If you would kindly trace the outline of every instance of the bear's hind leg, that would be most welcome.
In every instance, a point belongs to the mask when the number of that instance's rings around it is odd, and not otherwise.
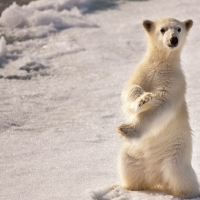
[[[144,164],[141,159],[137,159],[131,156],[125,151],[124,151],[122,152],[121,153],[119,163],[119,172],[122,182],[122,186],[127,189],[130,190],[136,191],[143,190],[147,189],[147,187],[144,174],[145,168]]]
[[[165,185],[169,188],[166,188],[175,196],[187,198],[194,198],[199,196],[199,187],[196,175],[191,165],[187,165],[183,163],[182,164],[178,163],[180,164],[174,165],[174,164],[170,166],[168,164],[167,166],[163,168],[163,178],[165,183],[163,184]]]

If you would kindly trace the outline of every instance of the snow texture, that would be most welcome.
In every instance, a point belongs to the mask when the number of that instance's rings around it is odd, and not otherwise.
[[[143,19],[153,20],[168,16],[182,20],[193,19],[194,23],[182,54],[182,66],[185,73],[188,85],[186,99],[188,104],[193,132],[193,166],[200,181],[200,149],[199,145],[200,137],[200,128],[199,124],[200,112],[199,66],[200,60],[199,54],[200,44],[199,36],[200,26],[200,0],[187,1],[161,0],[142,1],[108,0],[39,0],[20,7],[15,3],[3,11],[0,20],[0,31],[1,35],[0,48],[0,89],[1,93],[0,106],[0,199],[13,200],[45,200],[129,200],[150,199],[161,200],[176,199],[171,195],[156,191],[128,191],[119,186],[120,182],[117,171],[117,156],[122,141],[116,132],[116,127],[125,121],[120,111],[121,106],[120,95],[124,84],[137,63],[141,60],[146,48],[146,40],[142,24]]]
[[[3,28],[4,32],[6,29],[6,35],[8,35],[17,38],[26,38],[31,39],[29,38],[45,37],[49,35],[50,33],[54,33],[59,31],[63,29],[74,27],[92,27],[97,25],[88,21],[83,17],[82,13],[89,1],[76,1],[72,0],[68,1],[64,0],[52,1],[47,0],[39,1],[32,2],[28,5],[25,5],[21,7],[14,2],[11,6],[3,11],[0,20],[0,24]],[[18,30],[16,29],[12,32],[13,28],[19,28]],[[77,7],[81,7],[80,11]]]

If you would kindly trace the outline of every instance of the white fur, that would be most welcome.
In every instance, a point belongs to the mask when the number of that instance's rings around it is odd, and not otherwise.
[[[133,190],[143,190],[156,188],[165,190],[176,196],[182,197],[193,198],[199,196],[199,189],[197,179],[194,171],[191,165],[192,149],[192,138],[185,96],[186,84],[183,72],[180,67],[180,53],[188,32],[192,25],[192,20],[188,20],[181,22],[172,18],[164,18],[154,22],[146,20],[143,24],[146,31],[149,42],[147,52],[142,62],[138,65],[125,87],[122,93],[123,110],[125,115],[127,115],[129,120],[126,124],[122,124],[118,129],[120,133],[128,142],[124,142],[122,146],[119,158],[119,171],[123,186],[128,189]],[[172,37],[178,37],[178,45],[172,48],[170,42]],[[160,30],[164,27],[166,31],[163,35]]]

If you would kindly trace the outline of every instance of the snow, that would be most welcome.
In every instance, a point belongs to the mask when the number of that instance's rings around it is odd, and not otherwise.
[[[5,28],[1,29],[4,33],[6,30],[6,35],[10,36],[17,38],[31,38],[44,37],[48,36],[51,32],[57,32],[63,29],[74,27],[95,27],[96,25],[86,20],[82,14],[81,10],[80,10],[75,6],[80,6],[83,10],[84,1],[68,1],[64,0],[53,2],[55,1],[43,0],[32,2],[28,5],[25,5],[21,7],[16,4],[15,2],[9,7],[3,11],[0,20],[0,25]],[[22,29],[15,29],[13,33],[13,28],[24,28]],[[86,4],[89,1],[85,1]]]
[[[156,191],[142,191],[144,192],[138,191],[132,192],[128,191],[122,187],[120,186],[118,186],[114,188],[110,187],[108,187],[94,191],[87,191],[88,197],[87,195],[83,198],[86,200],[96,200],[101,199],[105,200],[109,199],[118,200],[133,200],[131,199],[138,200],[146,199],[150,200],[159,199],[161,196],[161,199],[167,200],[170,199],[176,200],[177,199],[170,195],[167,195],[163,193]]]
[[[0,40],[0,59],[2,59],[6,56],[7,52],[6,42],[4,37],[2,36]]]
[[[122,141],[116,132],[116,127],[125,121],[120,110],[121,105],[120,96],[124,84],[137,63],[141,60],[146,48],[146,41],[144,32],[141,22],[145,19],[153,20],[161,17],[170,16],[182,20],[193,19],[194,23],[182,54],[182,64],[188,83],[188,89],[186,98],[189,108],[192,128],[194,134],[193,157],[193,166],[200,181],[199,115],[200,111],[199,97],[200,93],[198,88],[200,71],[199,64],[200,58],[198,52],[200,45],[199,36],[200,4],[198,0],[184,1],[163,0],[135,1],[71,0],[39,0],[24,6],[12,5],[3,12],[0,21],[0,31],[2,36],[0,43],[0,53],[3,57],[0,69],[0,156],[0,199],[12,200],[21,199],[42,200],[47,199],[58,200],[76,200],[113,199],[117,200],[138,199],[176,199],[170,195],[156,191],[144,191],[140,192],[128,191],[119,186],[112,186],[120,184],[117,169],[117,156]]]

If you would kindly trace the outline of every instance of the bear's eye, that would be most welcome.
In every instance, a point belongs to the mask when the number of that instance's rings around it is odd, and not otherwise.
[[[178,32],[181,32],[181,28],[178,28]]]
[[[165,29],[163,28],[160,30],[163,35],[165,33]]]

